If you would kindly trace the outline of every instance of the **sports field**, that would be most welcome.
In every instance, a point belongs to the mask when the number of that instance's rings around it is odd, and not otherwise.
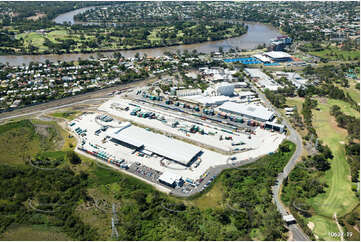
[[[313,110],[313,125],[315,128],[320,139],[329,146],[334,156],[331,162],[331,169],[326,172],[323,181],[327,183],[329,187],[327,188],[325,193],[321,194],[310,200],[310,202],[315,211],[318,216],[312,216],[309,220],[315,224],[315,228],[314,233],[324,240],[333,240],[337,239],[329,236],[328,232],[338,232],[336,225],[332,225],[332,217],[335,212],[339,218],[340,217],[351,211],[359,202],[351,188],[352,184],[350,174],[350,167],[346,160],[346,155],[344,149],[344,142],[346,142],[347,134],[346,130],[337,127],[337,123],[330,114],[330,110],[331,104],[336,104],[334,100],[330,100],[329,103],[319,103],[320,111]],[[341,106],[343,112],[351,111],[342,107]],[[333,231],[330,231],[331,228],[337,230]]]

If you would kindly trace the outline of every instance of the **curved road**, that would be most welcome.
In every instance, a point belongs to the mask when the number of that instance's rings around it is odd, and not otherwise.
[[[272,187],[273,197],[278,210],[282,216],[289,215],[289,214],[280,199],[281,184],[283,184],[284,179],[286,179],[289,174],[296,165],[302,153],[302,140],[300,136],[296,130],[290,125],[286,119],[281,116],[281,115],[273,106],[268,100],[263,93],[256,88],[253,89],[258,93],[259,96],[271,110],[275,112],[277,116],[282,118],[282,124],[286,126],[289,132],[288,140],[289,140],[296,144],[296,149],[293,155],[287,164],[284,168],[283,172],[278,175],[276,185]],[[292,232],[294,240],[299,241],[311,241],[308,237],[303,231],[297,224],[288,225],[288,229]]]

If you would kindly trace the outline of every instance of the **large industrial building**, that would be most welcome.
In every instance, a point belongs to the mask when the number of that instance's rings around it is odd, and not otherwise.
[[[181,98],[180,100],[191,103],[199,105],[203,107],[213,106],[218,105],[220,105],[230,100],[230,97],[226,96],[210,96],[197,95],[193,96],[190,96]]]
[[[273,62],[283,62],[292,61],[291,55],[288,54],[288,53],[280,51],[270,51],[272,52],[268,52],[264,53],[264,55],[272,59]]]
[[[150,155],[156,154],[156,155],[164,157],[166,159],[171,160],[185,166],[189,166],[194,161],[203,153],[200,148],[196,146],[162,135],[151,132],[141,128],[135,126],[129,125],[129,126],[121,128],[112,134],[108,134],[111,138],[110,140],[113,142],[134,150]]]
[[[250,104],[243,104],[232,102],[226,102],[217,108],[219,109],[219,110],[224,112],[233,114],[237,115],[251,119],[263,122],[270,121],[275,117],[274,112],[270,111],[266,108],[262,106],[258,105]]]

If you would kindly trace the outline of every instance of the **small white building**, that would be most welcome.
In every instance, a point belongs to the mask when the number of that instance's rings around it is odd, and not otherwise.
[[[239,92],[238,95],[240,99],[245,99],[254,98],[257,94],[253,92],[249,91],[242,91],[244,92]]]
[[[160,183],[162,183],[166,185],[174,188],[176,185],[180,184],[182,180],[182,176],[175,174],[171,172],[166,171],[161,175],[160,175],[158,179]]]

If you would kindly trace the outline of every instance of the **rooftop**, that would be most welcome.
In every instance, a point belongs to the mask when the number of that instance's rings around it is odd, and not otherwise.
[[[265,55],[270,57],[271,58],[276,58],[274,59],[281,58],[291,58],[291,54],[290,56],[288,53],[280,51],[272,51],[270,52],[266,52]]]
[[[144,145],[144,149],[168,158],[183,164],[186,165],[202,150],[200,148],[191,144],[186,143],[163,135],[157,134],[135,126],[129,126],[121,130],[109,135],[114,138],[133,145],[137,147]]]
[[[181,176],[168,171],[165,171],[160,177],[159,175],[159,180],[163,180],[161,181],[165,182],[169,184],[172,184],[178,180],[182,178]]]
[[[270,111],[266,108],[262,106],[258,105],[250,104],[241,104],[233,102],[226,102],[220,106],[219,109],[221,109],[249,116],[258,118],[264,120],[269,120],[273,117],[274,113]]]

